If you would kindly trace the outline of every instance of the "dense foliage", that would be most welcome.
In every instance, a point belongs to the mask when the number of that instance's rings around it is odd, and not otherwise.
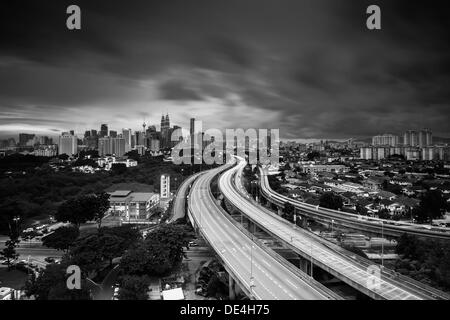
[[[396,251],[402,258],[395,265],[396,270],[415,279],[436,287],[441,287],[443,290],[450,291],[450,243],[444,241],[434,240],[423,240],[411,235],[404,234],[399,239]]]

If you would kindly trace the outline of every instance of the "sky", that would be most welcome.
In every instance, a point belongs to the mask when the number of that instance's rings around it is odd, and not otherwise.
[[[82,134],[87,129],[100,129],[100,123],[107,123],[112,130],[126,128],[139,129],[143,121],[158,125],[162,114],[169,113],[172,123],[188,128],[190,117],[202,120],[205,128],[279,128],[281,139],[333,138],[339,139],[369,136],[384,133],[400,133],[410,129],[431,128],[434,135],[449,137],[450,63],[449,47],[450,31],[445,1],[431,1],[414,4],[403,0],[378,1],[270,0],[161,0],[130,1],[2,0],[0,8],[0,136],[4,137],[21,132],[32,132],[42,135],[72,130]],[[66,28],[66,9],[71,3],[81,7],[81,30],[71,31]],[[367,30],[366,25],[366,7],[375,3],[381,7],[381,30]]]

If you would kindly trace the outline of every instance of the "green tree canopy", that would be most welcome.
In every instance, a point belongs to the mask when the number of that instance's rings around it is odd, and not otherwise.
[[[335,210],[342,209],[343,205],[343,203],[342,198],[338,195],[331,192],[327,192],[323,194],[322,194],[319,200],[320,202],[319,206],[326,208],[333,209]]]
[[[59,250],[67,251],[70,246],[77,239],[79,235],[79,229],[73,226],[64,226],[57,229],[52,233],[44,237],[42,240],[44,246],[52,248]]]

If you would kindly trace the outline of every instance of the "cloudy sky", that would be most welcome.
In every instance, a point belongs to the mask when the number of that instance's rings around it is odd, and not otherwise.
[[[162,113],[168,112],[173,123],[187,127],[191,116],[204,121],[205,127],[228,128],[280,128],[281,138],[343,138],[367,136],[387,132],[399,133],[408,129],[431,128],[436,135],[450,137],[450,90],[449,20],[444,1],[429,1],[421,6],[405,1],[347,1],[222,0],[68,1],[62,0],[44,1],[1,0],[0,10],[0,136],[21,132],[49,134],[72,129],[80,133],[87,129],[99,129],[101,123],[108,123],[111,129],[139,128],[144,119],[147,123],[158,124]],[[71,4],[80,5],[82,12],[82,31],[69,31],[66,27],[66,7]],[[379,4],[382,14],[382,30],[370,31],[366,28],[366,9],[369,4]]]

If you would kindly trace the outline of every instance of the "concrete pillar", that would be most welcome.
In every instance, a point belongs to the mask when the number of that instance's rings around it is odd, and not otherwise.
[[[277,212],[280,217],[283,213],[281,207],[277,207]]]
[[[235,287],[235,282],[233,278],[229,274],[229,299],[231,300],[235,300],[236,296]]]

